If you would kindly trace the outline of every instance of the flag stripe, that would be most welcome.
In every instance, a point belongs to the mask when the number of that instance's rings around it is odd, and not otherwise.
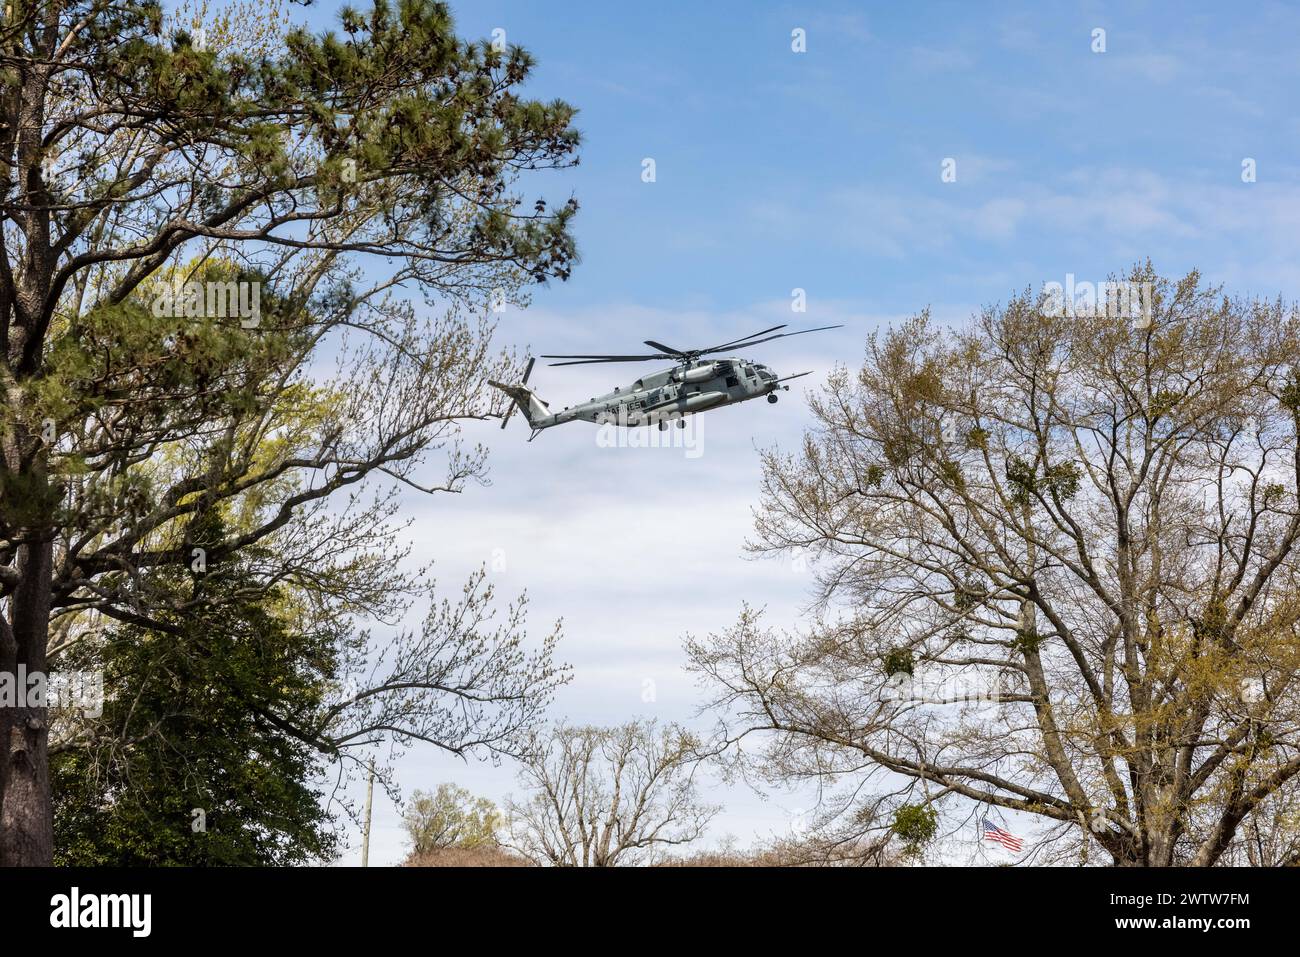
[[[996,826],[986,819],[982,821],[984,839],[1000,844],[1010,850],[1017,852],[1023,850],[1024,840],[1015,835]]]

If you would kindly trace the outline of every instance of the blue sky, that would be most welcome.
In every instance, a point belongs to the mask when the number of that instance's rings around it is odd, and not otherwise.
[[[1167,270],[1196,265],[1247,285],[1274,289],[1279,240],[1296,226],[1297,65],[1292,44],[1299,18],[1294,7],[1264,4],[1241,13],[1206,4],[664,4],[644,8],[615,4],[476,3],[456,5],[463,33],[485,35],[498,26],[537,55],[536,94],[564,97],[579,107],[586,140],[582,168],[568,180],[585,206],[580,230],[586,267],[575,281],[540,300],[557,308],[623,301],[672,309],[688,304],[739,309],[803,286],[814,299],[851,301],[890,311],[911,311],[924,304],[987,302],[1057,272],[1104,273],[1148,254]],[[1239,179],[1244,156],[1257,159],[1259,181],[1248,186]],[[658,182],[644,185],[638,176],[643,157],[656,159]],[[957,182],[941,183],[940,165],[946,156],[957,160]],[[790,31],[807,30],[807,53],[792,53]],[[1106,53],[1091,52],[1091,30],[1106,29]]]
[[[453,2],[461,35],[485,37],[498,27],[539,60],[529,93],[576,104],[585,141],[579,168],[530,180],[525,192],[583,204],[575,226],[583,260],[570,282],[536,290],[532,308],[502,316],[500,342],[545,352],[634,350],[647,337],[692,346],[724,341],[777,322],[846,324],[847,329],[763,347],[753,355],[788,375],[857,361],[867,334],[927,306],[952,323],[1029,285],[1075,277],[1095,282],[1148,256],[1165,275],[1196,268],[1235,291],[1296,299],[1300,284],[1295,248],[1300,228],[1300,62],[1294,54],[1300,10],[1291,4],[1119,3],[890,4]],[[528,587],[538,635],[558,616],[566,620],[562,656],[575,665],[575,681],[557,701],[556,715],[611,724],[637,715],[689,721],[702,696],[682,672],[681,637],[726,627],[745,600],[766,606],[774,623],[796,625],[810,582],[792,562],[748,562],[741,554],[758,488],[757,448],[796,441],[807,416],[797,388],[775,407],[756,402],[700,418],[699,450],[599,448],[592,428],[572,424],[526,444],[524,423],[470,433],[492,447],[494,485],[462,496],[410,502],[418,555],[436,560],[440,582],[453,590],[471,569],[492,561],[504,595]],[[807,797],[718,789],[728,808],[713,830],[746,841],[789,831]],[[513,787],[513,771],[417,751],[403,759],[398,776],[406,790],[451,780],[498,800]],[[532,384],[561,406],[620,383],[619,366],[556,371],[539,365]],[[372,861],[394,863],[403,856],[396,809],[379,800]],[[294,15],[318,26],[335,24],[340,5],[328,0]],[[794,288],[807,291],[808,312],[790,313]],[[794,29],[806,31],[806,53],[790,49]],[[645,158],[655,160],[656,182],[641,181]],[[956,181],[940,179],[945,159],[955,160]],[[1105,53],[1092,52],[1096,28],[1105,29]],[[1254,160],[1256,182],[1241,180],[1246,159]]]

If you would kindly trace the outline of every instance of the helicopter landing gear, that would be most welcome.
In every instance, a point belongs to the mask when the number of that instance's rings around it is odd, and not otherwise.
[[[775,404],[778,400],[778,396],[774,393],[769,393],[767,397],[767,402]]]

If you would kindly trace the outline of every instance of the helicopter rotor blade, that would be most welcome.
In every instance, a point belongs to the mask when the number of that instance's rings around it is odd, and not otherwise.
[[[766,335],[780,329],[786,328],[786,324],[781,324],[723,344],[699,350],[678,350],[653,340],[645,340],[645,344],[662,351],[648,355],[623,355],[589,354],[569,355],[543,354],[540,358],[566,360],[549,364],[553,367],[602,363],[636,362],[657,360],[676,361],[692,361],[703,356],[734,348],[740,349],[781,338],[813,332],[842,328],[842,324],[832,325],[773,335]]]
[[[551,367],[587,364],[633,362],[656,360],[676,360],[677,356],[655,354],[644,356],[605,356],[577,357],[543,356],[547,358],[564,358],[570,361],[549,363]]]
[[[662,352],[670,355],[683,357],[689,354],[673,348],[653,340],[645,340],[644,344],[660,350]]]
[[[611,360],[619,360],[623,361],[664,358],[663,354],[643,355],[605,354],[574,354],[570,355],[550,354],[542,354],[540,358],[556,359]]]
[[[710,352],[740,345],[751,339],[786,327],[787,324],[782,324],[762,330],[741,338],[702,350],[700,352]]]
[[[782,338],[831,329],[842,328],[842,324],[828,326],[802,330],[790,333],[781,333],[754,341],[746,342],[736,348],[747,349],[755,345]],[[708,354],[730,348],[730,344],[701,352],[700,355]]]

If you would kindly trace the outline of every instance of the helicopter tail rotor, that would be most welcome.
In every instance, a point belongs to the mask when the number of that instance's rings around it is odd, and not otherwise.
[[[509,396],[513,401],[502,418],[501,429],[505,428],[516,407],[521,410],[532,427],[536,428],[539,422],[550,414],[548,404],[526,385],[536,362],[535,357],[529,357],[521,383],[515,384],[505,384],[489,379],[488,384]]]

